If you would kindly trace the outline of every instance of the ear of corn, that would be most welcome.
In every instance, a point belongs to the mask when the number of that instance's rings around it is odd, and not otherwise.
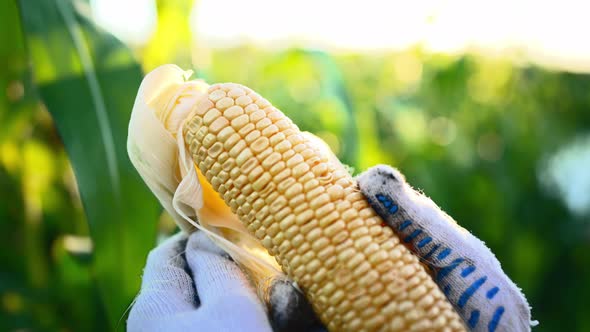
[[[209,88],[205,97],[198,101],[183,129],[184,138],[195,163],[212,187],[239,218],[250,234],[254,235],[275,258],[285,272],[299,284],[322,320],[331,331],[416,330],[441,331],[462,331],[464,327],[459,317],[415,256],[403,246],[390,228],[382,226],[382,220],[378,217],[358,190],[355,182],[342,165],[330,159],[330,155],[302,133],[288,118],[263,98],[248,88],[235,84],[215,84]]]
[[[208,85],[201,81],[186,81],[191,72],[186,72],[174,65],[164,65],[149,73],[143,80],[138,92],[131,116],[128,133],[127,148],[130,159],[138,172],[166,210],[184,231],[191,232],[197,228],[208,233],[213,240],[246,268],[253,280],[258,286],[263,285],[265,280],[281,273],[280,268],[255,237],[249,234],[244,226],[214,191],[209,183],[198,173],[185,145],[181,128],[196,102],[202,98],[207,98]],[[261,295],[266,291],[259,288]]]

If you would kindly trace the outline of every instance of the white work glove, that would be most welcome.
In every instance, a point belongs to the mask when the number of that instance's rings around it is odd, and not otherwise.
[[[475,332],[530,331],[530,327],[536,325],[537,321],[531,321],[531,309],[520,290],[503,271],[498,260],[482,241],[460,226],[430,199],[407,184],[402,174],[397,170],[385,165],[378,165],[361,174],[357,179],[361,191],[375,210],[414,254],[429,268],[434,279],[470,330]]]
[[[177,234],[153,250],[149,255],[143,277],[141,290],[131,310],[127,323],[128,331],[132,332],[145,331],[231,331],[268,332],[272,331],[263,303],[259,300],[254,289],[238,266],[201,232],[195,232],[187,238],[186,234]]]
[[[435,280],[471,331],[527,331],[537,323],[531,321],[530,308],[526,300],[516,285],[504,274],[497,259],[483,243],[460,226],[425,196],[413,190],[397,170],[381,165],[369,170],[358,177],[359,187],[376,211],[431,271]],[[203,234],[196,232],[191,235],[187,243],[186,235],[180,234],[168,240],[150,253],[143,277],[142,289],[130,314],[128,322],[128,331],[272,331],[264,305],[258,298],[254,290],[238,266]],[[300,293],[288,281],[279,280],[271,288],[269,306],[282,309],[269,313],[276,331],[326,331],[318,322]],[[304,322],[303,326],[293,326],[294,322]]]

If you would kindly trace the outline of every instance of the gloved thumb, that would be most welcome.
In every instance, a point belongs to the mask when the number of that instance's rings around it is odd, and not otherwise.
[[[255,290],[245,275],[224,251],[212,242],[204,232],[197,231],[189,237],[186,249],[186,259],[193,276],[194,283],[202,306],[206,306],[210,303],[217,303],[222,298],[230,296],[243,296],[247,298],[252,302],[263,307],[256,295]]]

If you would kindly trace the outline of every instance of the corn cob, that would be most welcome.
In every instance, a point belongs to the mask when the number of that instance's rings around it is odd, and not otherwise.
[[[208,181],[247,228],[275,258],[282,268],[303,290],[321,319],[330,331],[396,331],[400,330],[463,331],[464,327],[460,318],[416,257],[402,244],[390,228],[386,227],[358,190],[354,180],[342,165],[332,161],[281,112],[249,88],[237,84],[228,83],[212,85],[207,92],[207,96],[198,102],[182,131],[194,162]]]

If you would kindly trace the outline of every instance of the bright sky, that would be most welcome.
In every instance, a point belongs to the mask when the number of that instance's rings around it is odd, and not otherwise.
[[[190,17],[193,29],[199,41],[210,47],[224,47],[244,43],[253,43],[263,47],[282,47],[292,45],[323,48],[333,51],[347,50],[362,51],[387,50],[401,50],[418,45],[433,52],[456,53],[468,50],[498,54],[522,54],[539,63],[573,70],[590,72],[590,0],[535,1],[523,0],[426,0],[419,1],[375,0],[350,1],[310,0],[281,1],[277,0],[199,0]],[[565,148],[547,162],[540,176],[551,192],[559,192],[560,196],[574,213],[581,215],[590,213],[590,176],[585,167],[590,161],[590,137]],[[147,43],[156,26],[156,11],[155,0],[91,0],[93,14],[99,23],[123,40],[135,44]],[[574,173],[577,181],[569,181]],[[133,20],[129,20],[129,13],[133,13]]]
[[[590,1],[580,0],[543,1],[517,0],[426,0],[420,1],[374,0],[351,1],[307,0],[288,1],[266,0],[199,0],[191,16],[194,31],[201,41],[206,41],[211,47],[222,47],[247,42],[270,47],[283,46],[291,44],[326,48],[334,50],[398,50],[418,45],[435,52],[455,53],[470,49],[496,53],[517,50],[543,63],[558,64],[562,67],[590,70],[590,43],[588,37],[590,22],[587,18],[590,8]],[[124,40],[137,43],[147,40],[155,28],[156,14],[154,0],[91,0],[96,20]],[[129,24],[129,13],[133,13],[133,24]]]

